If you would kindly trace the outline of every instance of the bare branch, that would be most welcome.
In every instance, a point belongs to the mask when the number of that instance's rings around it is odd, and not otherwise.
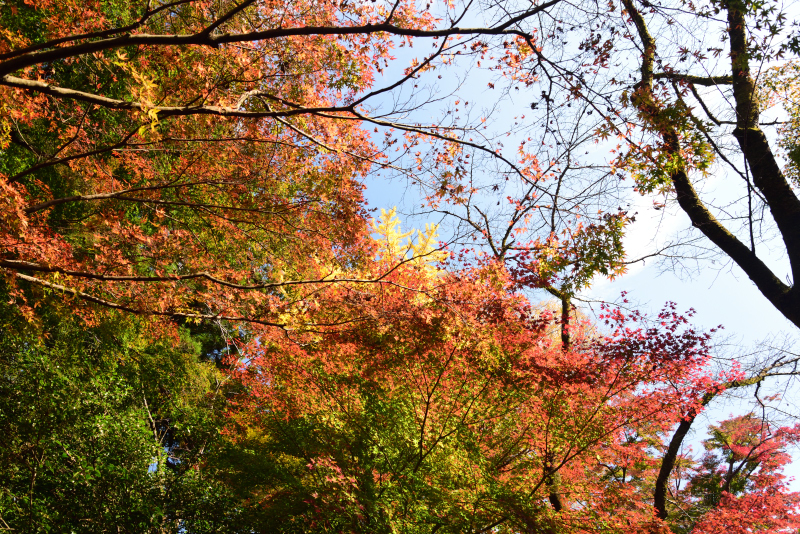
[[[733,76],[710,76],[706,77],[674,72],[660,72],[653,75],[653,79],[667,79],[690,84],[705,86],[728,85],[733,85]]]

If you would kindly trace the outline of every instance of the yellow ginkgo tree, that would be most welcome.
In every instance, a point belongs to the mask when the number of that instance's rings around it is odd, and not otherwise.
[[[397,215],[397,207],[387,210],[381,208],[381,217],[372,220],[371,225],[379,247],[379,259],[393,263],[400,261],[411,264],[416,268],[432,275],[439,271],[436,264],[447,258],[448,253],[439,246],[438,237],[438,225],[426,223],[424,232],[420,230],[411,230],[403,232],[401,228],[401,222]]]

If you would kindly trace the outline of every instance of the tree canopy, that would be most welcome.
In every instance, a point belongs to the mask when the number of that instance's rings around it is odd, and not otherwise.
[[[637,217],[627,206],[632,192],[686,213],[693,227],[657,252],[678,266],[720,254],[740,267],[770,303],[798,327],[800,305],[793,281],[800,264],[798,25],[780,3],[750,1],[486,2],[199,0],[10,0],[0,3],[0,440],[0,528],[23,532],[405,532],[409,533],[788,532],[800,528],[800,497],[781,474],[800,435],[794,419],[775,410],[761,385],[794,379],[800,357],[787,350],[724,366],[715,358],[714,333],[692,327],[692,312],[671,303],[649,316],[623,298],[590,317],[578,306],[581,292],[599,278],[622,276],[639,251],[625,251],[625,234]],[[375,213],[364,198],[367,182],[400,181],[435,224],[404,232],[396,209]],[[686,441],[708,406],[746,388],[755,389],[753,406],[709,425],[700,455]],[[720,204],[702,188],[713,177],[733,193]],[[775,247],[785,254],[787,274],[775,265]],[[556,300],[537,303],[542,291]]]

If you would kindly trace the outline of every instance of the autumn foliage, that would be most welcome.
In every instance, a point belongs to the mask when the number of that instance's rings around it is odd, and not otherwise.
[[[692,454],[687,438],[701,413],[726,393],[795,374],[796,357],[781,355],[758,367],[713,366],[713,332],[699,332],[675,303],[648,317],[623,298],[589,316],[575,301],[597,278],[622,276],[628,263],[622,239],[636,215],[621,207],[623,174],[644,194],[674,195],[700,231],[738,263],[783,314],[795,321],[794,289],[777,280],[743,244],[696,199],[691,180],[711,169],[715,149],[711,126],[675,116],[696,83],[733,83],[738,117],[733,137],[762,140],[753,102],[783,102],[796,123],[795,86],[781,93],[780,80],[797,80],[794,65],[772,70],[768,94],[755,93],[735,24],[730,27],[734,77],[692,77],[656,60],[656,42],[634,0],[578,9],[562,0],[488,6],[394,2],[226,0],[156,2],[16,0],[0,3],[0,332],[0,433],[11,437],[0,449],[0,527],[18,531],[135,532],[682,533],[789,532],[800,528],[800,499],[782,475],[800,428],[772,419],[756,389],[757,410],[709,425],[703,454]],[[497,76],[486,87],[522,92],[547,87],[530,107],[529,125],[500,132],[520,143],[512,156],[489,130],[492,114],[454,93],[442,98],[420,80],[465,64]],[[370,211],[364,185],[380,175],[416,188],[423,211],[441,215],[446,223],[404,233],[397,210]],[[755,180],[793,259],[792,201],[777,202],[784,174],[745,149]],[[627,43],[644,43],[632,64],[639,77],[630,91],[609,70],[622,47],[595,34],[621,16]],[[709,9],[763,20],[756,7],[712,3],[688,11],[703,20]],[[563,23],[593,19],[571,60]],[[614,136],[622,143],[603,164],[582,157]],[[786,172],[792,177],[796,134],[783,126],[780,147],[790,156]],[[420,44],[428,51],[405,62],[407,52]]]
[[[345,531],[400,530],[466,532],[491,527],[503,532],[572,531],[603,529],[624,532],[649,532],[663,528],[647,500],[660,467],[661,441],[707,391],[719,391],[738,376],[710,378],[706,371],[709,335],[695,332],[673,307],[663,310],[654,326],[640,316],[609,308],[601,317],[606,329],[585,322],[573,325],[569,350],[564,350],[553,313],[508,290],[512,282],[497,263],[459,273],[415,267],[397,269],[388,279],[391,285],[337,289],[319,312],[359,316],[359,321],[323,336],[311,332],[301,340],[259,338],[244,348],[237,372],[248,393],[235,401],[235,432],[251,449],[285,466],[291,477],[272,475],[249,489],[271,522],[300,521],[314,529]],[[737,472],[748,488],[725,489],[718,506],[704,508],[718,487],[701,485],[710,477],[711,452],[696,467],[685,457],[680,475],[691,489],[680,494],[682,511],[691,511],[693,532],[715,532],[715,525],[738,524],[742,502],[759,511],[758,524],[778,528],[796,524],[791,510],[797,497],[783,486],[778,472],[787,458],[782,451],[793,431],[779,429],[776,442],[766,427],[758,434],[747,434],[759,420],[749,416],[747,430],[738,430],[739,418],[725,423],[714,435],[729,436],[725,442],[708,441],[710,451],[751,446],[747,453],[738,448],[736,462],[751,461],[751,471]]]
[[[248,440],[261,440],[265,450],[287,446],[278,435],[304,440],[302,457],[297,450],[293,476],[303,481],[303,496],[311,522],[335,530],[401,529],[407,532],[437,527],[458,533],[496,522],[506,531],[571,528],[601,522],[621,528],[646,529],[654,522],[652,508],[638,506],[634,480],[657,467],[644,437],[665,432],[710,384],[702,369],[707,338],[685,329],[684,319],[665,311],[665,329],[644,329],[619,313],[608,315],[616,330],[610,337],[596,334],[587,324],[574,334],[573,349],[564,353],[559,337],[547,333],[553,322],[548,312],[540,313],[520,296],[503,296],[506,281],[496,267],[463,274],[409,302],[407,290],[392,287],[377,291],[342,291],[328,306],[368,308],[371,313],[356,324],[311,343],[292,346],[260,339],[246,354],[239,371],[248,390],[235,420]],[[284,514],[285,485],[276,481],[275,485],[255,488],[270,514]],[[631,472],[618,489],[607,477],[609,468]],[[399,272],[392,280],[408,288],[419,275]],[[671,380],[682,385],[679,389],[665,385]],[[299,427],[309,434],[298,438]]]

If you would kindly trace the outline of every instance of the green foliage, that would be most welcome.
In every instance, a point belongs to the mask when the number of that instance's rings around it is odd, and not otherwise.
[[[782,107],[788,118],[779,130],[780,136],[778,140],[778,145],[786,159],[784,173],[795,184],[800,184],[800,65],[793,62],[767,70],[764,78],[764,82],[759,93],[759,106],[764,110],[778,106]]]
[[[118,317],[91,328],[53,310],[37,328],[21,320],[5,304],[2,309],[0,369],[0,433],[5,437],[0,452],[0,516],[16,532],[178,532],[182,528],[197,532],[218,529],[230,515],[226,492],[200,469],[204,455],[218,440],[221,377],[212,364],[200,357],[200,342],[184,332],[179,340],[147,337],[147,321]]]

